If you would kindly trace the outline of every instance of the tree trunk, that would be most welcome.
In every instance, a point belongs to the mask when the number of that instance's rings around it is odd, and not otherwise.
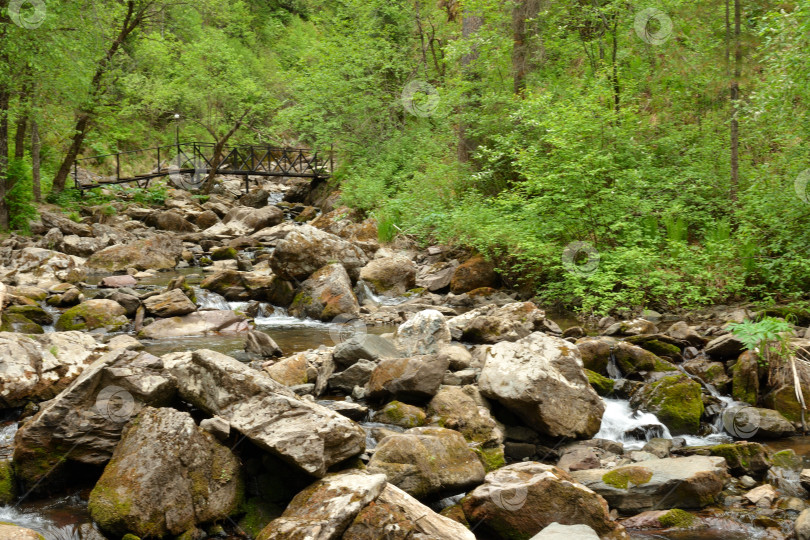
[[[7,86],[3,83],[0,89],[0,229],[7,230],[10,222],[9,209],[7,202],[8,186],[8,161],[9,125],[8,120],[10,100],[10,93]],[[8,59],[7,54],[4,60]]]
[[[731,201],[736,201],[739,181],[739,124],[738,120],[739,106],[739,80],[741,76],[742,52],[740,40],[741,30],[741,7],[740,0],[734,0],[734,38],[735,42],[734,75],[731,83],[730,96],[731,100],[732,114],[730,130],[730,137],[731,153],[730,158],[731,174],[730,197]]]
[[[41,202],[41,187],[40,164],[40,155],[41,143],[39,135],[38,125],[36,121],[32,119],[31,124],[31,147],[32,169],[32,185],[34,198],[37,203]]]
[[[468,127],[462,117],[460,121],[458,131],[459,136],[458,147],[458,158],[460,162],[465,163],[469,161],[470,157],[478,145],[474,138],[468,135]],[[476,34],[483,24],[483,17],[464,11],[462,18],[462,38],[467,39]],[[473,82],[477,81],[479,78],[472,65],[474,61],[478,58],[479,52],[477,46],[472,49],[470,53],[464,55],[461,62],[463,75],[466,80]],[[478,104],[477,94],[477,90],[473,89],[472,93],[467,93],[465,102],[466,101],[470,109],[475,109]]]
[[[536,19],[539,14],[541,0],[522,0],[515,4],[512,10],[512,20],[513,42],[512,62],[514,86],[514,93],[520,95],[525,88],[525,77],[534,67],[533,57],[536,52],[536,44],[532,38],[538,35],[538,31]]]
[[[135,12],[135,0],[127,0],[127,11],[118,34],[108,49],[104,57],[98,65],[90,86],[90,95],[88,99],[88,106],[84,107],[77,115],[73,134],[70,146],[61,164],[53,183],[52,192],[58,193],[64,190],[66,180],[82,146],[90,122],[95,113],[94,108],[104,91],[103,80],[112,65],[112,60],[129,35],[140,25],[146,15],[146,10],[151,6],[151,2],[142,7],[140,11]]]
[[[14,155],[15,159],[20,160],[24,159],[25,152],[26,130],[27,130],[28,118],[27,114],[23,114],[18,120],[16,125],[15,142],[15,150]]]

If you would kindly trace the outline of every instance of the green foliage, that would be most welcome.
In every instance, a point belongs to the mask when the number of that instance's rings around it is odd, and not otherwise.
[[[743,344],[749,351],[758,351],[758,361],[763,365],[769,365],[772,352],[778,358],[787,359],[790,353],[789,344],[792,327],[786,320],[766,316],[756,322],[750,321],[745,321],[741,323],[731,323],[727,327]]]
[[[11,159],[9,165],[6,182],[14,186],[7,192],[6,199],[9,208],[10,228],[26,233],[30,231],[29,222],[37,218],[36,208],[32,203],[31,191],[32,187],[31,171],[27,163],[23,160]]]
[[[154,184],[147,188],[133,188],[133,200],[138,203],[142,204],[159,206],[163,205],[168,195],[168,190],[164,185]]]

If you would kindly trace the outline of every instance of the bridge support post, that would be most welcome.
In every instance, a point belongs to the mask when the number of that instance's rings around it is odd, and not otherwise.
[[[249,174],[245,174],[244,176],[245,186],[245,194],[247,195],[249,192]]]

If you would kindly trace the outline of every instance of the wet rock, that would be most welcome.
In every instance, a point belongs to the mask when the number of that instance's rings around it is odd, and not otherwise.
[[[797,398],[793,383],[779,385],[769,390],[761,399],[761,405],[776,411],[789,421],[799,424],[802,422],[803,415],[802,407]],[[804,396],[810,396],[810,387],[803,383],[801,387]]]
[[[361,471],[352,471],[326,476],[308,487],[295,496],[285,510],[281,517],[270,522],[258,535],[257,540],[303,539],[308,538],[323,540],[339,539],[344,532],[364,507],[379,497],[386,485],[385,476],[381,474],[367,474]]]
[[[328,384],[329,388],[343,392],[350,395],[356,386],[364,386],[369,380],[373,371],[377,366],[374,362],[367,360],[359,360],[340,373],[336,373],[329,377]]]
[[[710,384],[721,393],[726,394],[732,380],[726,373],[724,364],[720,362],[712,362],[705,358],[697,358],[684,362],[682,365],[687,372],[698,377],[703,381]]]
[[[290,315],[301,317],[309,317],[325,321],[330,321],[340,315],[359,315],[360,307],[352,289],[351,281],[343,266],[339,264],[329,264],[314,273],[302,283],[290,307]]]
[[[453,339],[478,343],[497,343],[503,341],[516,341],[523,338],[536,331],[546,331],[545,322],[545,312],[541,310],[532,302],[508,303],[504,306],[486,305],[447,320]]]
[[[770,508],[778,495],[776,489],[772,486],[768,484],[764,484],[753,489],[744,494],[744,498],[753,504],[760,508]]]
[[[673,447],[672,439],[652,438],[644,445],[643,450],[652,454],[659,458],[664,458],[668,457]]]
[[[129,350],[140,350],[144,348],[144,345],[136,339],[126,334],[122,334],[114,337],[107,343],[107,346],[110,351],[122,349]]]
[[[654,413],[663,424],[667,426],[673,435],[696,434],[700,426],[700,419],[704,410],[700,384],[679,373],[646,384],[631,398],[631,407]]]
[[[249,329],[246,317],[229,310],[216,310],[196,312],[180,317],[174,317],[158,320],[143,328],[137,335],[142,338],[158,339],[185,336],[214,334],[221,334],[230,335],[247,333]]]
[[[131,267],[141,271],[151,269],[158,270],[174,268],[180,259],[183,249],[182,243],[176,236],[167,234],[161,234],[125,244],[110,246],[92,255],[87,261],[87,267],[114,272],[124,271]]]
[[[37,305],[33,306],[27,305],[25,306],[9,306],[5,311],[6,314],[16,314],[21,315],[34,322],[40,325],[49,325],[54,323],[52,315]]]
[[[381,538],[406,540],[406,538],[440,540],[474,540],[475,536],[461,524],[434,512],[399,488],[387,483],[385,489],[373,503],[366,506],[357,516],[342,537],[343,540],[377,540]]]
[[[347,367],[362,359],[376,361],[386,358],[397,358],[403,355],[389,340],[377,335],[371,334],[354,336],[337,344],[334,349],[334,360],[340,366]]]
[[[546,527],[536,535],[529,540],[569,540],[573,539],[580,540],[597,540],[600,538],[593,529],[586,525],[564,525],[554,522]]]
[[[201,289],[206,289],[221,295],[227,300],[234,301],[256,300],[267,301],[280,306],[287,306],[292,302],[294,293],[291,284],[278,278],[277,276],[264,274],[259,272],[243,272],[235,270],[221,270],[203,280],[200,285]]]
[[[119,304],[124,307],[127,316],[130,317],[134,316],[141,304],[139,297],[127,293],[122,290],[115,290],[106,298]]]
[[[250,330],[247,332],[244,350],[250,355],[261,358],[270,358],[283,356],[281,349],[271,337],[264,332]]]
[[[256,209],[265,207],[268,204],[269,192],[260,188],[251,191],[239,198],[239,204]]]
[[[582,366],[582,361],[577,348],[563,339],[546,335],[538,332],[516,342],[500,342],[489,349],[479,380],[479,386],[483,395],[497,401],[521,418],[530,427],[549,436],[560,437],[587,438],[593,436],[600,428],[604,404],[589,384]]]
[[[494,269],[494,265],[480,256],[476,256],[471,258],[457,267],[453,275],[450,285],[451,291],[455,294],[460,294],[474,290],[483,287],[497,287],[498,279]]]
[[[728,476],[724,459],[720,457],[690,456],[690,457],[658,459],[611,469],[598,469],[579,471],[571,473],[575,479],[605,498],[612,507],[623,513],[634,513],[657,508],[700,508],[713,503],[721,492]]]
[[[104,465],[110,458],[126,422],[146,405],[161,406],[168,404],[175,396],[175,383],[164,373],[162,360],[146,353],[118,350],[105,355],[87,367],[64,391],[43,405],[39,412],[22,425],[16,433],[13,456],[17,477],[25,488],[42,490],[61,481],[74,463]]]
[[[26,247],[18,251],[15,251],[8,265],[0,267],[0,279],[8,285],[23,286],[33,286],[45,289],[64,282],[76,283],[86,278],[85,260],[81,258],[46,249],[31,247]]]
[[[308,225],[303,225],[296,228],[277,243],[276,248],[270,259],[270,266],[274,273],[287,280],[303,280],[319,269],[330,263],[339,262],[345,269],[350,277],[355,280],[359,277],[360,269],[367,264],[368,259],[365,253],[358,247],[337,236]]]
[[[731,423],[730,428],[733,433],[736,429],[737,434],[741,434],[745,435],[752,431],[757,438],[770,439],[789,437],[795,434],[796,430],[792,423],[775,410],[762,408],[744,407],[736,414],[730,417],[726,414],[724,418],[724,423]],[[745,417],[750,414],[750,418]]]
[[[737,337],[732,334],[726,334],[711,340],[706,346],[705,353],[710,356],[722,360],[739,356],[745,350],[745,346]]]
[[[126,428],[110,462],[90,495],[88,506],[91,516],[104,530],[119,536],[129,532],[141,536],[153,536],[178,535],[200,524],[223,519],[237,512],[243,491],[238,459],[212,436],[196,425],[189,414],[166,408],[159,409],[146,407]]]
[[[512,537],[529,538],[555,522],[566,525],[588,525],[602,538],[627,538],[624,528],[610,520],[607,504],[603,498],[579,483],[567,473],[556,467],[535,462],[526,462],[506,466],[486,475],[485,483],[472,491],[461,502],[467,520],[471,523],[479,523],[478,532],[500,538],[504,530]]]
[[[108,276],[103,278],[100,283],[100,287],[113,288],[127,287],[131,287],[137,285],[137,281],[134,277],[127,275],[118,275],[114,276]]]
[[[418,498],[441,493],[459,493],[482,482],[485,475],[484,468],[475,453],[469,448],[463,436],[456,431],[435,427],[417,427],[408,430],[402,434],[388,436],[379,443],[368,466],[369,472],[385,474],[389,482],[411,495]]]
[[[621,521],[622,525],[627,528],[638,529],[690,528],[701,524],[700,518],[680,509],[672,509],[670,510],[652,510],[643,512],[632,517]]]
[[[402,255],[393,255],[395,256],[374,259],[361,269],[359,278],[367,283],[375,293],[393,297],[400,296],[416,286],[416,276],[417,270],[416,266],[409,258]]]
[[[395,334],[395,346],[408,356],[417,355],[437,354],[443,346],[449,344],[451,337],[447,322],[442,314],[438,310],[428,309],[418,313],[399,326]]]
[[[181,289],[173,289],[165,293],[149,297],[142,301],[148,313],[158,317],[173,317],[185,315],[193,312],[197,310],[197,306],[183,293]]]
[[[558,461],[557,466],[561,469],[567,472],[592,469],[601,467],[601,461],[596,449],[587,447],[576,446],[566,450]]]
[[[91,299],[65,311],[59,318],[55,326],[56,330],[61,331],[84,330],[89,331],[99,329],[110,331],[118,330],[129,322],[126,316],[125,308],[113,300]]]
[[[362,453],[365,448],[365,433],[360,427],[344,417],[314,402],[299,399],[288,389],[267,376],[229,357],[213,351],[201,350],[192,353],[176,353],[164,357],[169,371],[183,385],[179,390],[181,398],[211,415],[217,415],[228,421],[230,425],[260,447],[314,476],[323,476],[331,465]]]
[[[448,365],[447,360],[441,360],[432,355],[414,356],[415,357],[382,360],[375,368],[366,387],[366,398],[377,401],[392,398],[415,402],[427,401],[435,395],[439,388]]]

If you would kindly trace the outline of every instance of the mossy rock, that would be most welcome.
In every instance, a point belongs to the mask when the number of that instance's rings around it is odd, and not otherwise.
[[[610,486],[620,489],[627,489],[633,485],[637,486],[648,483],[652,479],[653,473],[650,469],[637,465],[631,465],[618,468],[611,471],[602,476],[602,482]]]
[[[633,398],[631,404],[646,411],[655,413],[661,422],[667,426],[673,435],[695,434],[699,431],[701,417],[704,411],[700,384],[681,374],[664,377],[657,381],[646,384]]]
[[[767,450],[759,443],[744,441],[733,443],[721,444],[705,448],[710,455],[724,458],[731,472],[737,475],[748,474],[757,476],[763,473],[770,467],[770,463]]]
[[[482,464],[486,472],[488,473],[502,467],[506,464],[503,445],[495,447],[487,448],[476,447],[474,450]]]
[[[732,383],[732,397],[738,401],[745,402],[756,407],[759,397],[759,368],[757,360],[757,353],[751,351],[747,351],[740,355],[737,361],[731,369]]]
[[[14,475],[13,466],[11,461],[4,460],[0,462],[0,504],[9,505],[13,503],[16,497],[16,483]]]
[[[5,311],[5,313],[16,314],[22,315],[28,319],[40,325],[50,325],[54,323],[52,315],[39,306],[28,305],[24,306],[15,305],[8,307]]]
[[[799,326],[806,326],[810,325],[810,310],[803,308],[788,306],[779,306],[775,307],[769,308],[757,313],[756,317],[758,320],[765,316],[786,319],[790,317],[795,319],[795,323]]]
[[[588,378],[589,383],[600,396],[605,396],[609,395],[613,392],[615,381],[609,378],[603,376],[591,370],[585,369],[585,372]]]
[[[620,343],[614,350],[614,354],[618,366],[626,377],[641,372],[660,372],[679,371],[676,366],[651,352],[638,346],[627,343]]]
[[[126,533],[122,538],[122,540],[141,540],[141,538],[136,535],[131,533]]]
[[[263,500],[257,497],[249,499],[243,503],[241,510],[244,514],[238,522],[238,527],[248,534],[250,538],[255,538],[269,522],[281,516],[283,509],[275,504]]]
[[[119,330],[129,322],[125,314],[125,309],[117,303],[107,300],[89,300],[65,311],[60,317],[56,324],[56,330],[61,331],[84,330],[88,331],[103,328],[109,331]]]
[[[694,526],[698,522],[698,518],[685,510],[679,509],[672,509],[665,514],[659,517],[658,519],[662,526],[668,528],[688,528]]]
[[[406,428],[418,427],[424,425],[426,421],[426,414],[421,408],[403,403],[398,401],[393,401],[387,404],[373,415],[373,420],[378,422],[395,425]]]
[[[236,249],[232,247],[219,247],[212,250],[210,257],[212,261],[216,261],[227,260],[231,259],[235,260],[239,257]]]
[[[788,420],[792,422],[801,422],[802,418],[802,408],[796,397],[794,389],[792,385],[783,385],[770,392],[762,398],[762,405],[767,408],[773,409],[779,412]],[[802,390],[805,397],[810,396],[810,387],[802,384]]]
[[[667,357],[676,359],[681,358],[681,349],[676,345],[662,341],[658,339],[647,339],[646,336],[628,336],[625,340],[638,346],[660,357]]]
[[[797,471],[802,470],[802,460],[793,449],[787,449],[774,453],[771,457],[771,462],[774,467],[777,467]]]
[[[23,315],[12,313],[3,313],[0,317],[0,331],[5,332],[14,332],[26,334],[42,334],[45,332],[40,325],[34,322]]]

